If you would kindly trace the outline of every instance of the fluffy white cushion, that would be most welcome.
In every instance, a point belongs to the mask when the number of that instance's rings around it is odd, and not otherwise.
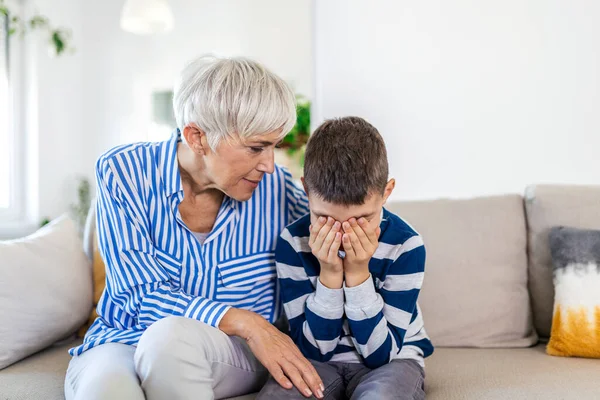
[[[28,237],[10,241],[0,242],[0,370],[72,334],[86,321],[92,306],[91,262],[84,253],[75,223],[66,215],[55,220]]]

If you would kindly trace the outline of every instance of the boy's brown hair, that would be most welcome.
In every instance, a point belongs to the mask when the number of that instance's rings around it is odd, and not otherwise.
[[[383,194],[388,180],[388,164],[386,148],[383,139],[375,127],[360,117],[353,116],[328,120],[318,127],[309,139],[305,153],[304,180],[306,188],[310,195],[315,195],[327,202],[348,206],[364,204],[368,196],[375,193]]]

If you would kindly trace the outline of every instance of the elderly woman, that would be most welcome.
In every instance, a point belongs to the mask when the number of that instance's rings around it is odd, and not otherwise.
[[[207,399],[231,397],[259,390],[270,372],[282,386],[291,389],[293,385],[308,396],[322,397],[322,383],[316,372],[291,341],[273,325],[281,313],[276,283],[274,253],[277,238],[285,226],[308,211],[306,196],[293,183],[289,174],[274,164],[274,148],[293,126],[296,118],[294,95],[284,81],[257,63],[243,59],[202,58],[187,66],[174,93],[174,110],[179,128],[168,141],[120,146],[103,155],[96,164],[99,245],[106,267],[106,287],[97,309],[99,316],[87,333],[82,345],[71,350],[72,357],[66,377],[65,392],[67,399]]]

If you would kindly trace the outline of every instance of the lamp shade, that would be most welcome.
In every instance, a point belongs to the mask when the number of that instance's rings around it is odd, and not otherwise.
[[[136,34],[145,35],[157,33],[166,32],[174,28],[174,18],[169,5],[166,0],[126,0],[121,15],[120,25],[123,30]]]

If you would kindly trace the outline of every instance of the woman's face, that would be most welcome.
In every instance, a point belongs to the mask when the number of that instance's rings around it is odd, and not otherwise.
[[[205,167],[206,178],[210,181],[212,186],[220,190],[233,199],[240,201],[246,201],[250,198],[265,174],[270,174],[274,172],[274,149],[281,139],[281,133],[278,131],[267,134],[254,136],[247,138],[237,138],[233,140],[222,140],[214,152],[209,147],[203,156]]]

